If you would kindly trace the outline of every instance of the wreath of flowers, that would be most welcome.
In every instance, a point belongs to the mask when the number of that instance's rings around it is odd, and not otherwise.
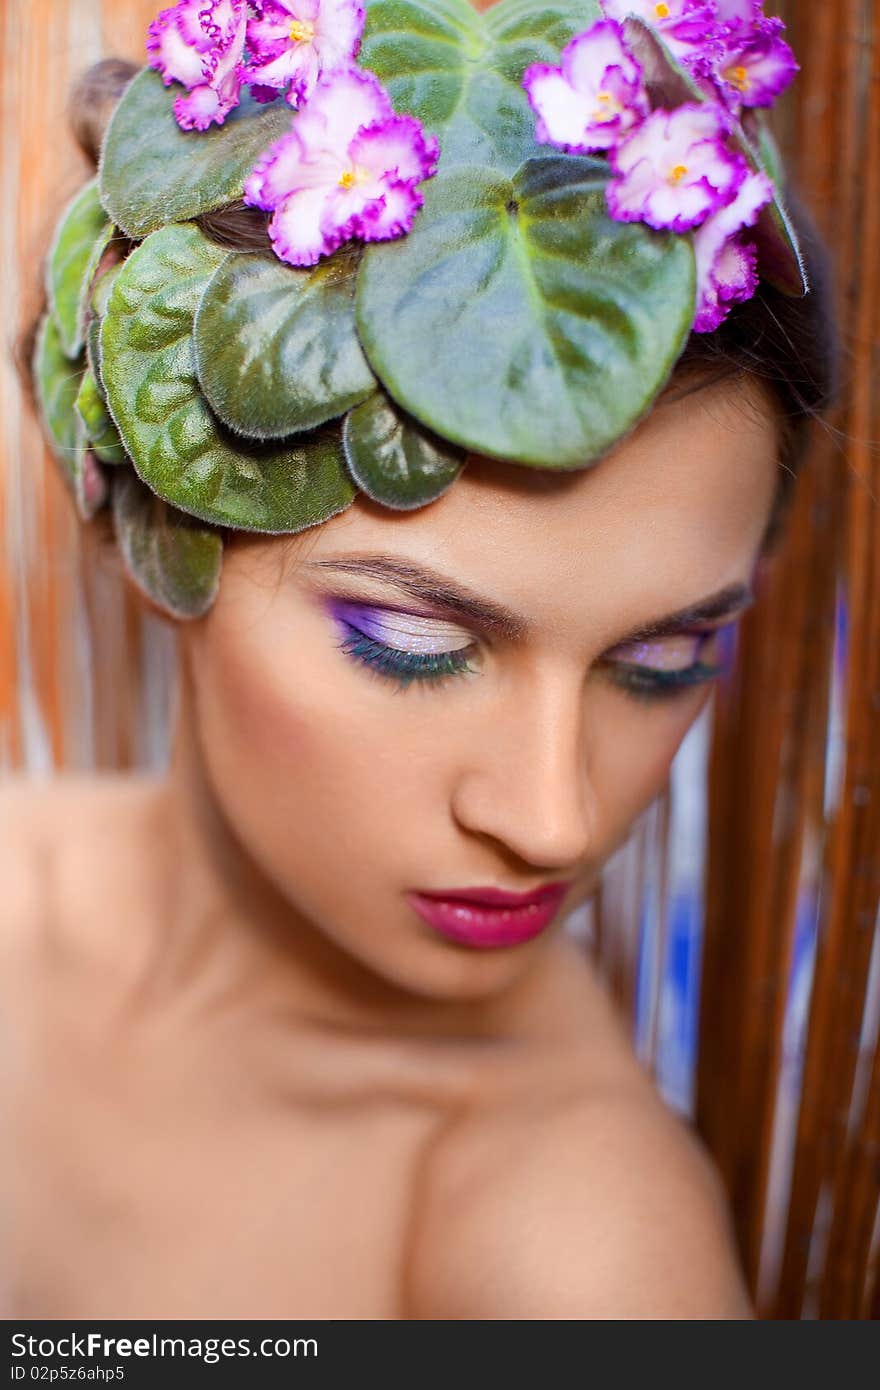
[[[521,81],[536,116],[535,139],[571,154],[606,154],[613,176],[607,186],[607,210],[615,221],[642,221],[654,229],[696,233],[697,293],[694,332],[713,331],[736,303],[753,296],[758,283],[757,248],[746,233],[775,194],[772,181],[730,144],[733,127],[745,108],[770,107],[799,70],[780,19],[765,16],[760,0],[600,0],[603,17],[568,42],[557,66],[539,62],[526,67]],[[283,98],[300,114],[293,128],[268,150],[245,183],[245,202],[271,213],[269,231],[277,256],[293,266],[311,266],[353,237],[369,242],[405,236],[424,200],[417,185],[436,173],[441,148],[414,117],[395,115],[388,92],[372,73],[355,67],[365,21],[365,8],[356,0],[181,0],[149,25],[148,59],[164,78],[188,89],[173,105],[180,128],[202,130],[225,121],[246,85],[259,103]],[[634,17],[646,22],[690,75],[703,100],[652,109],[643,67],[627,40],[624,24]]]

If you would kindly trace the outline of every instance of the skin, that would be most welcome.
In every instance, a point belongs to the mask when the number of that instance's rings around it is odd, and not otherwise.
[[[59,782],[51,792],[8,784],[2,798],[2,867],[14,924],[5,939],[6,1017],[19,1066],[7,1069],[8,1188],[16,1194],[7,1303],[18,1317],[749,1317],[720,1185],[697,1140],[660,1102],[631,1052],[626,1028],[561,919],[594,891],[604,865],[666,782],[674,753],[711,693],[712,681],[648,703],[618,684],[621,661],[685,666],[695,658],[695,638],[669,635],[647,649],[624,644],[633,630],[738,584],[753,589],[777,471],[774,417],[754,385],[726,383],[663,404],[596,466],[561,476],[474,457],[445,496],[412,514],[391,513],[360,497],[345,513],[292,541],[241,537],[228,548],[219,597],[208,617],[179,629],[183,673],[173,765],[168,778]],[[407,904],[406,890],[492,885],[520,892],[562,878],[572,885],[551,929],[520,945],[480,951],[439,937]],[[452,648],[470,642],[471,672],[400,690],[341,650],[332,598],[421,613]],[[519,617],[526,631],[504,637],[350,567],[354,558],[380,555],[430,568]],[[698,625],[731,632],[734,615]],[[702,652],[710,662],[725,650],[717,637]]]

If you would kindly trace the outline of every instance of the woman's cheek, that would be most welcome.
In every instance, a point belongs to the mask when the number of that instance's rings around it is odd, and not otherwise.
[[[709,699],[710,690],[703,688],[678,699],[650,704],[636,700],[621,691],[608,691],[603,703],[602,724],[594,741],[591,763],[597,800],[602,810],[603,839],[608,841],[603,858],[624,840],[633,823],[663,789],[681,742]]]
[[[348,863],[348,876],[380,873],[383,861],[417,824],[427,825],[423,802],[429,793],[411,755],[414,730],[402,726],[400,700],[391,698],[378,679],[362,673],[339,651],[333,635],[323,627],[320,615],[305,607],[283,625],[255,615],[238,613],[219,624],[201,645],[194,664],[201,749],[227,816],[255,857],[293,899],[313,880],[343,890],[339,865]]]

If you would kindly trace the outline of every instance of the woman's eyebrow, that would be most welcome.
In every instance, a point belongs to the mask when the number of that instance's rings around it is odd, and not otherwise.
[[[754,603],[755,597],[750,587],[740,581],[730,584],[701,600],[684,608],[650,621],[627,634],[617,645],[675,634],[694,625],[731,616],[746,609]]]
[[[307,568],[327,569],[369,577],[386,582],[414,597],[509,640],[521,640],[529,634],[529,624],[522,616],[460,584],[427,566],[395,556],[371,553],[308,561]],[[750,587],[737,581],[685,608],[649,621],[622,637],[616,645],[677,633],[694,624],[727,617],[749,606],[755,599]]]
[[[458,617],[465,617],[484,630],[511,640],[521,640],[528,632],[528,622],[511,610],[478,594],[428,567],[393,556],[381,554],[353,555],[307,562],[309,568],[331,569],[366,576],[390,583],[402,591]]]

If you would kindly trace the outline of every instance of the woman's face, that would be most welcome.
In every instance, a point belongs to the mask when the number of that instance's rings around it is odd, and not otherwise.
[[[227,820],[254,861],[306,923],[387,981],[433,998],[477,998],[505,989],[538,958],[570,909],[590,895],[605,862],[664,784],[674,755],[713,687],[702,675],[729,660],[732,626],[745,604],[775,487],[775,433],[769,410],[751,389],[727,383],[661,405],[615,452],[590,469],[555,475],[474,457],[444,497],[414,513],[393,513],[360,497],[345,513],[287,543],[274,538],[249,538],[229,546],[218,601],[207,618],[183,631],[207,779]],[[524,892],[548,883],[571,883],[552,925],[517,943],[487,945],[451,939],[422,917],[408,894],[485,887]],[[667,620],[710,599],[705,614]],[[659,621],[665,635],[634,636]]]

